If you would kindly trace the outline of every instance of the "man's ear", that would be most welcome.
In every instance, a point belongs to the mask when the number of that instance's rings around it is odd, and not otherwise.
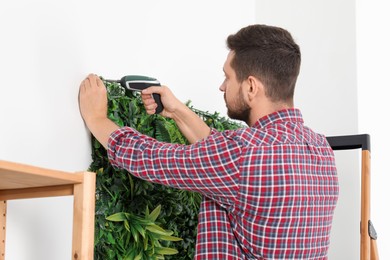
[[[264,87],[260,80],[253,76],[249,76],[247,80],[247,96],[249,100],[249,101],[253,101],[258,95],[262,95],[264,92]]]

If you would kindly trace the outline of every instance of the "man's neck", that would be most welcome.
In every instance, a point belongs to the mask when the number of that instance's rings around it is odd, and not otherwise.
[[[281,110],[286,109],[293,108],[293,104],[279,103],[269,103],[262,106],[261,105],[256,108],[251,108],[251,113],[249,118],[249,122],[247,122],[248,126],[252,126],[261,118],[268,115]]]

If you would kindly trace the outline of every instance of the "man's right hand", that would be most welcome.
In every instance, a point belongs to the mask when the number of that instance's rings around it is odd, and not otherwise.
[[[183,103],[178,100],[173,94],[169,88],[165,86],[153,86],[143,90],[141,96],[143,102],[146,110],[148,114],[154,114],[158,104],[154,100],[152,94],[160,94],[162,103],[164,107],[163,111],[160,114],[165,117],[171,118],[175,121],[178,126],[180,130],[190,143],[193,143],[205,138],[210,134],[210,128],[205,124],[201,118],[197,116],[194,112]]]
[[[160,114],[165,117],[172,118],[176,110],[180,109],[184,104],[177,99],[173,94],[169,88],[165,86],[152,86],[142,91],[141,97],[145,107],[147,114],[154,114],[157,108],[157,104],[153,98],[152,94],[159,94],[161,97],[161,101],[164,107],[163,111]]]

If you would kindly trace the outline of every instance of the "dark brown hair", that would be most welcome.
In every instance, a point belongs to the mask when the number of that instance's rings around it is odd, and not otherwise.
[[[231,64],[236,73],[238,81],[241,82],[251,76],[258,78],[265,86],[265,93],[273,102],[284,101],[289,101],[293,99],[295,85],[299,74],[301,58],[300,50],[299,46],[295,43],[290,33],[282,28],[265,25],[250,25],[239,30],[236,34],[230,35],[227,39],[227,46],[234,54]]]

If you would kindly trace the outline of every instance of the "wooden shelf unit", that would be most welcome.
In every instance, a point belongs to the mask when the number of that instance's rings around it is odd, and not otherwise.
[[[7,201],[17,199],[40,198],[58,196],[69,196],[73,195],[74,199],[73,214],[72,257],[73,260],[93,260],[94,244],[95,199],[95,193],[96,175],[92,172],[83,172],[73,173],[42,168],[23,164],[0,160],[0,256],[0,260],[5,260],[6,219],[7,213]]]

